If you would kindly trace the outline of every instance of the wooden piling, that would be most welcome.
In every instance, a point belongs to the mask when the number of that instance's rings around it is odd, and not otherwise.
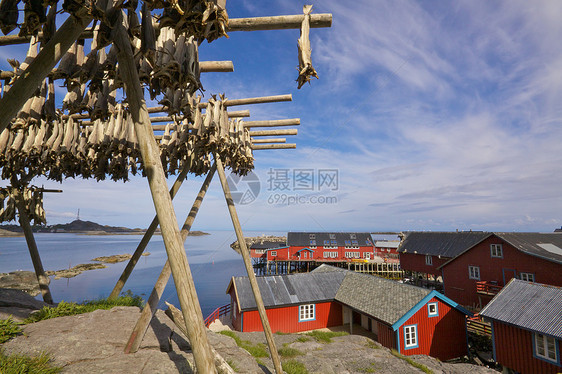
[[[20,191],[14,188],[14,196],[18,214],[19,222],[23,230],[34,268],[39,285],[43,300],[49,304],[53,304],[53,299],[49,287],[49,279],[45,273],[37,247],[25,206],[25,202]]]
[[[294,118],[292,119],[271,120],[255,121],[244,121],[244,128],[267,127],[291,126],[296,126],[300,125],[300,118]]]
[[[125,85],[125,89],[142,157],[143,164],[150,188],[157,215],[160,223],[161,231],[185,322],[188,336],[193,352],[196,368],[201,373],[216,373],[202,314],[186,255],[183,247],[174,209],[168,190],[165,176],[160,158],[158,145],[155,140],[144,97],[144,93],[140,82],[127,32],[119,19],[113,32],[114,44],[118,50],[117,54],[120,74]]]
[[[235,207],[227,181],[223,164],[220,158],[215,155],[215,160],[222,188],[231,218],[236,234],[238,243],[251,286],[253,292],[265,335],[268,345],[275,370],[277,374],[283,374],[280,360],[266,312],[254,271],[251,264],[250,256]]]
[[[142,311],[140,316],[131,334],[125,349],[125,353],[133,353],[138,351],[151,320],[155,313],[159,302],[171,275],[171,270],[169,260],[167,260],[160,274],[145,306]],[[216,164],[214,164],[209,171],[205,180],[203,183],[181,230],[182,241],[185,242],[188,236],[195,218],[199,210],[206,193],[214,175],[216,170]]]
[[[297,135],[299,130],[295,129],[289,129],[287,130],[269,130],[253,131],[249,131],[249,135],[252,137],[257,136],[280,136],[293,135]]]

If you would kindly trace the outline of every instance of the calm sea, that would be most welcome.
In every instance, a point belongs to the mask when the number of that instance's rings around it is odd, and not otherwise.
[[[235,239],[234,232],[217,231],[205,236],[188,237],[185,246],[188,259],[204,317],[208,315],[217,307],[227,304],[230,300],[225,292],[231,277],[246,274],[241,256],[231,249],[230,245]],[[45,270],[58,270],[68,268],[83,263],[89,263],[95,257],[128,253],[133,254],[143,235],[125,235],[93,236],[73,234],[34,234]],[[107,264],[107,268],[87,271],[73,278],[55,280],[51,277],[50,289],[55,302],[66,301],[85,301],[108,296],[122,272],[127,262]],[[123,290],[128,290],[147,299],[166,260],[166,253],[161,236],[154,236],[145,250],[151,255],[141,257]],[[34,270],[24,237],[0,237],[0,274],[17,270]],[[179,307],[179,302],[171,278],[162,297],[159,307],[165,309],[164,300]],[[245,236],[272,235],[287,235],[279,232],[245,232]]]

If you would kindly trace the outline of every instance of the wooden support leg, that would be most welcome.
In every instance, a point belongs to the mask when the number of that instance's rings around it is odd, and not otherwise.
[[[25,208],[25,203],[20,192],[14,189],[14,195],[16,204],[18,211],[19,222],[23,230],[30,254],[37,278],[43,299],[46,303],[53,304],[53,301],[48,284],[49,284],[49,279],[45,273],[42,264],[30,223],[30,221]]]
[[[125,349],[125,353],[133,353],[138,351],[151,320],[157,310],[157,306],[170,277],[171,273],[170,262],[167,260],[161,272],[146,304],[132,332]],[[181,232],[182,240],[186,241],[193,223],[216,170],[216,165],[213,165],[206,178],[186,219]]]
[[[109,300],[116,299],[119,295],[133,270],[157,228],[159,223],[156,215],[146,231],[137,248],[129,261],[111,293],[108,298]],[[191,159],[178,176],[170,191],[170,197],[173,199],[186,178],[191,166]]]
[[[159,149],[155,139],[144,97],[144,93],[139,80],[132,49],[127,32],[120,21],[113,31],[114,44],[118,50],[118,61],[136,133],[138,139],[145,173],[146,173],[159,222],[172,273],[185,322],[189,340],[192,347],[196,367],[199,373],[216,373],[212,355],[205,328],[201,310],[186,255],[183,246],[172,201],[169,194],[165,176],[160,158]]]
[[[249,279],[263,327],[264,332],[268,345],[276,373],[283,374],[280,360],[266,312],[256,278],[251,265],[250,256],[237,214],[227,181],[223,164],[220,158],[215,155],[215,160],[220,180],[222,186],[226,201],[236,234],[240,250]]]
[[[34,93],[44,79],[76,40],[92,19],[86,7],[77,12],[76,16],[70,16],[58,30],[45,47],[42,48],[36,57],[29,65],[23,73],[14,83],[10,89],[0,100],[0,132],[2,132],[10,123],[24,104]]]

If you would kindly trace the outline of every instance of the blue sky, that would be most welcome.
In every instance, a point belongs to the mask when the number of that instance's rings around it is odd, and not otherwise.
[[[251,110],[251,120],[301,117],[298,136],[286,139],[297,144],[297,150],[256,151],[255,173],[262,182],[256,201],[237,207],[244,229],[269,231],[428,230],[552,231],[562,226],[562,146],[562,47],[561,1],[388,1],[360,0],[350,3],[332,0],[314,2],[314,13],[333,13],[333,27],[311,30],[312,60],[320,79],[296,90],[298,30],[232,32],[230,38],[200,45],[200,60],[233,60],[234,73],[208,73],[201,76],[206,95],[224,93],[231,99],[291,93],[294,102],[237,107]],[[33,184],[63,189],[65,193],[48,195],[44,200],[49,224],[72,221],[80,208],[80,218],[104,224],[147,227],[154,214],[147,181],[139,177],[125,183],[67,179],[62,185],[39,178]],[[231,229],[231,223],[216,176],[193,229],[212,230]],[[301,1],[270,1],[266,4],[241,0],[227,3],[230,18],[302,13]],[[178,219],[183,220],[203,179],[190,176],[174,202]],[[4,47],[0,52],[0,69],[5,68],[5,58],[19,54],[23,57],[26,50]],[[319,186],[317,177],[324,172],[337,173],[337,184]],[[294,175],[314,175],[314,184],[309,192],[310,180],[294,179]],[[274,204],[299,197],[299,204]],[[249,187],[242,180],[240,190]]]

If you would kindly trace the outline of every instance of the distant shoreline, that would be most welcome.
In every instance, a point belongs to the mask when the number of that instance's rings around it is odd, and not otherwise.
[[[34,234],[52,233],[55,234],[75,234],[93,236],[98,236],[121,235],[142,235],[146,233],[146,230],[139,231],[116,232],[100,231],[65,231],[43,232],[35,232]],[[5,230],[0,230],[0,237],[22,237],[25,235],[21,232],[16,232]],[[190,231],[188,236],[201,236],[210,235],[212,234],[201,231]],[[161,235],[160,231],[156,231],[153,235]]]

